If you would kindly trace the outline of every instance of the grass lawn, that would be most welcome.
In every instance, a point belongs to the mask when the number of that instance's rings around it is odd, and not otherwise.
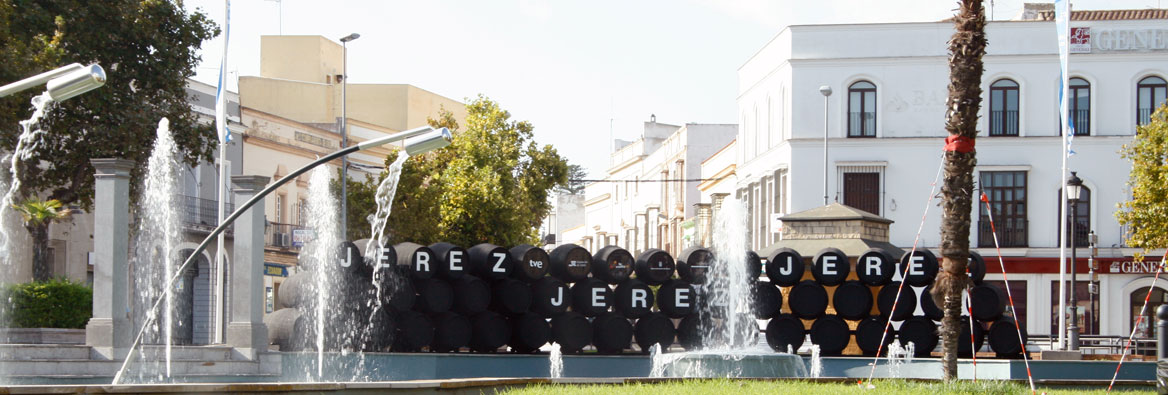
[[[780,393],[841,395],[848,394],[1024,394],[1031,392],[1025,383],[992,381],[963,381],[951,383],[892,380],[878,380],[873,383],[875,389],[866,389],[856,384],[807,382],[801,381],[772,381],[713,379],[607,385],[603,384],[572,385],[566,384],[542,384],[516,389],[505,393],[517,395],[552,394],[594,394],[598,395],[619,394],[669,395],[686,394],[704,395],[725,394],[741,395],[746,394]],[[1038,387],[1039,393],[1054,394],[1106,393],[1106,387],[1076,388],[1060,388]],[[1154,387],[1143,387],[1136,391],[1117,389],[1113,392],[1125,394],[1155,394]]]

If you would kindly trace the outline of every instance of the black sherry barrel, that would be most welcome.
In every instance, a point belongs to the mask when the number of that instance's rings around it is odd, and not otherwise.
[[[900,260],[900,266],[898,269],[904,273],[906,284],[914,286],[926,286],[932,283],[936,277],[939,269],[939,264],[935,255],[927,249],[918,249],[912,253],[912,258],[910,263],[910,252],[907,250]]]
[[[647,353],[650,347],[654,344],[659,344],[662,351],[667,350],[672,344],[676,335],[676,330],[672,321],[670,318],[661,313],[651,313],[638,319],[635,324],[634,329],[635,341],[643,352]]]
[[[556,316],[551,320],[552,332],[552,340],[561,346],[562,353],[578,353],[585,347],[592,343],[593,335],[592,324],[587,318],[580,314],[575,312],[566,312]]]
[[[629,320],[616,313],[607,313],[596,317],[593,321],[593,344],[599,353],[606,354],[618,354],[630,347],[633,334],[633,327]]]
[[[414,281],[414,287],[417,294],[417,300],[414,306],[416,310],[426,313],[440,313],[448,311],[452,308],[454,301],[454,291],[450,284],[446,281],[438,278],[432,278],[434,279]]]
[[[789,307],[794,315],[800,318],[807,319],[815,319],[825,314],[828,303],[828,296],[824,287],[814,281],[806,280],[795,285],[790,291],[788,295],[788,301]]]
[[[812,264],[812,274],[816,281],[825,286],[833,286],[838,285],[844,282],[850,272],[850,265],[847,255],[838,249],[829,247],[821,250],[815,255]]]
[[[983,282],[986,272],[986,263],[983,257],[978,253],[976,251],[970,250],[970,255],[967,270],[970,278],[974,284],[979,285]]]
[[[970,317],[963,315],[960,319],[960,333],[958,339],[958,356],[962,358],[971,358],[973,351],[980,350],[984,343],[986,332],[982,322],[974,320],[971,329],[970,321]]]
[[[393,345],[394,351],[401,352],[414,352],[419,350],[423,347],[430,345],[434,339],[435,328],[426,315],[418,312],[410,311],[399,313],[396,318],[398,332]]]
[[[566,311],[571,305],[570,289],[564,282],[557,278],[548,276],[540,279],[531,284],[532,301],[531,306],[531,311],[548,318]]]
[[[912,316],[916,308],[916,296],[911,287],[906,284],[900,291],[900,297],[898,302],[896,300],[897,292],[900,282],[891,282],[881,288],[877,295],[876,301],[878,309],[882,317],[887,317],[891,314],[891,320],[898,321],[904,320]],[[895,300],[896,302],[896,312],[891,311]]]
[[[417,297],[416,292],[410,281],[403,278],[397,278],[382,284],[381,296],[383,305],[388,306],[391,310],[399,312],[406,311],[412,309],[416,302]],[[360,289],[364,286],[357,286],[352,289]]]
[[[702,320],[699,314],[692,314],[684,317],[678,322],[677,331],[677,343],[687,350],[695,350],[701,348],[703,344],[703,329]]]
[[[1009,358],[1020,358],[1023,351],[1022,343],[1019,342],[1019,333],[1015,325],[1014,319],[1003,317],[996,319],[990,327],[988,335],[988,342],[992,350],[996,353],[998,357]],[[1026,342],[1027,336],[1025,328],[1022,326],[1022,342]]]
[[[366,352],[386,352],[393,343],[395,339],[397,328],[396,322],[392,313],[387,309],[377,309],[371,312],[367,322],[366,329],[367,333],[363,335],[364,343],[362,350]]]
[[[751,285],[751,295],[754,303],[753,306],[757,318],[762,319],[771,318],[780,314],[783,298],[781,291],[775,285],[768,281],[757,281]]]
[[[859,257],[856,264],[856,273],[860,281],[870,286],[882,286],[891,282],[896,270],[896,261],[888,252],[881,248],[871,248]]]
[[[642,317],[650,313],[655,302],[652,290],[648,285],[637,279],[631,278],[618,285],[614,291],[615,305],[615,311],[627,318],[634,319]]]
[[[507,344],[516,352],[521,353],[531,353],[537,351],[551,339],[551,329],[549,324],[542,316],[533,313],[529,313],[511,318],[510,321],[512,332],[510,340]]]
[[[676,259],[677,274],[683,280],[693,284],[704,284],[714,258],[713,253],[706,248],[694,246],[686,249],[681,252]]]
[[[804,261],[801,255],[793,249],[787,248],[779,248],[768,257],[767,265],[765,267],[765,271],[770,281],[780,287],[794,286],[802,279],[805,269]]]
[[[788,314],[782,314],[770,320],[766,327],[766,340],[768,345],[774,350],[778,352],[797,352],[804,342],[806,333],[803,321],[792,315]]]
[[[697,297],[695,288],[687,282],[680,280],[671,280],[660,286],[656,296],[656,300],[658,308],[662,313],[671,318],[681,318],[692,314],[696,311]]]
[[[587,278],[591,268],[592,254],[582,247],[574,244],[563,244],[552,250],[549,254],[550,263],[549,274],[562,280],[568,283],[573,283]]]
[[[454,300],[453,309],[458,312],[468,315],[473,315],[486,311],[491,302],[492,293],[488,284],[484,281],[474,276],[464,276],[458,280],[454,280],[451,284],[454,291]]]
[[[673,275],[675,271],[675,263],[673,259],[666,251],[654,248],[647,250],[638,256],[635,261],[634,269],[637,279],[649,285],[659,285],[670,279]]]
[[[629,278],[632,272],[634,263],[634,259],[628,251],[618,246],[614,246],[610,245],[602,248],[593,255],[591,266],[591,273],[594,278],[601,280],[609,284],[617,284]]]
[[[279,305],[285,308],[308,306],[314,303],[316,296],[314,291],[315,287],[316,276],[315,272],[309,271],[301,271],[291,275],[282,283],[277,296],[277,300]]]
[[[1000,288],[995,285],[989,284],[974,286],[970,291],[970,295],[972,315],[975,319],[986,321],[995,320],[1004,313],[1008,300],[1007,295]]]
[[[362,252],[355,244],[349,241],[341,241],[336,248],[336,255],[335,259],[336,265],[340,272],[347,276],[358,276],[368,278],[370,274],[367,267],[364,263]]]
[[[747,276],[750,282],[758,281],[762,274],[762,260],[758,253],[748,250],[746,253]]]
[[[809,331],[812,344],[820,345],[820,355],[831,356],[840,355],[844,348],[846,348],[851,338],[849,328],[846,322],[840,317],[833,315],[825,315],[815,320]]]
[[[892,343],[896,336],[895,328],[888,326],[888,334],[884,333],[886,326],[886,321],[876,317],[871,317],[860,321],[857,325],[855,332],[855,337],[857,345],[865,356],[875,356],[881,344],[881,339],[883,339],[883,347],[880,351],[882,355],[886,355],[888,350],[888,345]]]
[[[487,311],[474,315],[471,319],[472,332],[469,347],[476,352],[492,353],[504,345],[510,337],[511,331],[510,326],[506,318],[499,314],[491,311]]]
[[[945,313],[937,306],[932,293],[934,289],[932,285],[929,285],[923,290],[919,296],[918,304],[923,312],[924,316],[931,320],[938,321],[942,319]]]
[[[495,280],[499,280],[509,278],[514,268],[514,262],[507,250],[501,247],[487,243],[481,243],[470,248],[467,250],[470,272],[484,279]]]
[[[429,248],[433,252],[436,262],[435,268],[437,276],[449,280],[455,280],[461,278],[467,271],[467,251],[462,247],[446,242],[439,242],[430,245]]]
[[[532,301],[532,295],[530,286],[525,282],[511,278],[506,279],[496,280],[491,284],[492,288],[491,310],[509,316],[514,316],[523,314],[529,311]]]
[[[394,245],[394,249],[397,251],[398,259],[396,263],[398,272],[406,274],[410,278],[416,280],[424,280],[432,278],[436,270],[436,263],[435,255],[432,250],[425,246],[419,244],[408,242],[405,242]]]
[[[857,320],[865,318],[869,316],[873,305],[873,297],[870,289],[859,281],[847,281],[835,289],[832,299],[832,303],[836,311],[836,314],[842,318],[852,320]]]
[[[594,317],[609,311],[613,303],[613,298],[612,291],[605,282],[594,278],[591,278],[575,283],[571,288],[573,304],[573,310],[588,317]]]
[[[531,245],[524,244],[511,248],[509,252],[515,265],[512,275],[516,278],[526,282],[533,282],[543,277],[547,274],[550,261],[548,253],[544,249]]]
[[[470,320],[463,315],[451,312],[435,314],[431,316],[431,320],[435,328],[434,334],[434,339],[430,346],[431,351],[438,352],[447,352],[458,351],[459,349],[468,345],[471,337],[472,329]]]
[[[929,356],[931,352],[935,349],[939,341],[939,337],[937,331],[937,326],[934,321],[925,317],[918,316],[907,319],[902,323],[898,331],[899,338],[902,345],[906,345],[911,341],[914,345],[915,355],[919,357]]]

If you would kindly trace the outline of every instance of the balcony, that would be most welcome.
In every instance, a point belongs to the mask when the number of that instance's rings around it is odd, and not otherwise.
[[[184,228],[198,232],[209,233],[218,225],[218,200],[205,199],[192,196],[181,196],[183,204],[182,221]],[[234,209],[234,205],[228,202],[225,206],[225,216],[230,214]],[[229,235],[233,233],[233,227],[228,227],[224,233]]]
[[[269,222],[265,227],[265,246],[282,249],[298,250],[300,247],[298,241],[293,239],[297,231],[310,230],[311,228],[305,226],[290,224],[273,222]]]
[[[991,111],[990,122],[990,136],[1018,136],[1018,127],[1019,123],[1017,110],[1012,110],[1000,111]]]
[[[994,224],[997,230],[998,240],[1001,248],[1020,247],[1028,247],[1028,221],[1024,219],[1008,218],[998,218]],[[994,247],[994,234],[990,222],[987,217],[982,217],[979,222],[978,231],[978,247],[986,248],[990,248]]]

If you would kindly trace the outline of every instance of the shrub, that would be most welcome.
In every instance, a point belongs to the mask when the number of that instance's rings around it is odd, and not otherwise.
[[[6,308],[0,312],[0,319],[10,327],[17,328],[60,328],[83,329],[91,317],[93,292],[87,285],[62,278],[50,279],[52,280],[17,284],[7,284],[0,287],[0,301],[6,301]]]

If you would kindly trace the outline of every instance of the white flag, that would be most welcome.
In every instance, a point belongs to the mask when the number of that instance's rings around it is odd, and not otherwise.
[[[231,135],[227,127],[226,112],[227,114],[226,103],[227,99],[226,88],[226,71],[230,26],[230,0],[225,0],[224,48],[223,54],[219,71],[218,84],[216,95],[215,111],[216,119],[216,128],[219,138],[222,143],[226,143],[231,141]]]

